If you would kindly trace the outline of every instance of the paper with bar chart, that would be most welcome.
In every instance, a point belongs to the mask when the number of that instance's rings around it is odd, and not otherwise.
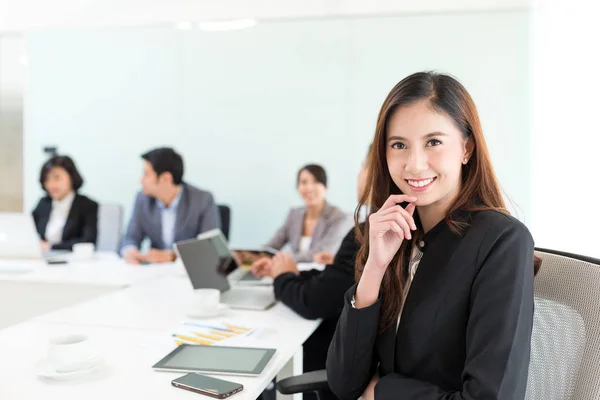
[[[228,321],[204,323],[193,321],[184,321],[171,336],[177,345],[186,344],[209,345],[223,345],[236,339],[253,335],[257,335],[260,328]]]

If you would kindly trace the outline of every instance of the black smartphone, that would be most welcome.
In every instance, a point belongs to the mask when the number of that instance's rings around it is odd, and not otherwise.
[[[59,265],[66,264],[69,262],[66,260],[52,260],[48,259],[50,260],[46,260],[47,264],[50,265]]]
[[[242,384],[219,379],[196,373],[189,373],[172,381],[172,385],[175,387],[187,390],[219,399],[224,399],[231,396],[236,393],[240,392],[243,388]]]

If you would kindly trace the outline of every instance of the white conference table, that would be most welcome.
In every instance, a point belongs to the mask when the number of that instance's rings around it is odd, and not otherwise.
[[[154,330],[162,330],[178,326],[180,322],[189,319],[186,315],[194,300],[194,291],[187,278],[176,276],[163,276],[151,281],[146,281],[131,287],[79,304],[42,315],[33,319],[37,322],[62,323],[72,323],[84,326],[94,326]],[[283,304],[279,303],[265,311],[257,311],[234,309],[229,309],[224,312],[223,318],[266,327],[285,321],[286,325],[277,328],[287,331],[285,336],[289,337],[297,330],[301,332],[315,325],[315,321],[306,320],[300,317]],[[254,290],[273,291],[272,287],[266,286]]]
[[[0,281],[25,282],[41,282],[46,283],[108,285],[118,287],[125,287],[145,280],[172,273],[172,263],[140,267],[133,267],[126,264],[114,253],[97,253],[93,259],[84,261],[73,260],[66,264],[49,265],[44,260],[14,260],[0,259]]]
[[[44,313],[86,301],[129,286],[167,274],[172,273],[173,265],[157,265],[141,268],[135,268],[127,265],[114,253],[98,253],[92,260],[84,261],[73,260],[67,264],[48,265],[42,260],[12,260],[0,259],[0,305],[4,305],[0,310],[0,329]]]
[[[200,398],[196,394],[172,387],[169,382],[183,373],[154,372],[150,367],[175,347],[171,335],[186,318],[186,313],[193,297],[193,290],[180,264],[137,267],[125,265],[121,259],[108,257],[87,262],[50,266],[0,261],[0,284],[10,283],[29,284],[36,288],[41,283],[76,288],[86,287],[100,282],[112,290],[88,300],[42,314],[0,331],[0,353],[4,361],[0,365],[0,400],[45,398],[78,399],[83,397],[100,398],[114,397],[131,399]],[[236,345],[277,348],[276,354],[260,377],[221,377],[244,384],[244,390],[234,396],[239,400],[256,399],[273,379],[284,369],[293,374],[301,373],[302,344],[318,326],[320,322],[305,320],[280,303],[268,310],[260,312],[228,309],[222,318],[240,324],[244,323],[263,328],[258,334],[229,343]],[[55,335],[84,332],[99,344],[107,363],[98,373],[74,382],[47,381],[36,378],[35,365],[45,356],[48,340]],[[3,276],[1,272],[7,265],[11,268],[27,268],[33,271],[21,274],[14,273]],[[294,367],[290,372],[291,359]]]

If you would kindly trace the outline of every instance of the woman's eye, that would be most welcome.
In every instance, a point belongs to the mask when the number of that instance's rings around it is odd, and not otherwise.
[[[427,142],[427,145],[431,147],[433,146],[437,146],[443,143],[437,139],[431,139],[431,140]]]
[[[391,147],[394,149],[405,149],[406,147],[403,143],[399,142],[396,142],[391,145]]]

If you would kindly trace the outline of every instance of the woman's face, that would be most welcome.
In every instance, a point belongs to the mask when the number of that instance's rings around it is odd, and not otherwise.
[[[306,170],[302,170],[299,175],[298,182],[298,190],[306,205],[307,206],[313,206],[320,205],[325,200],[326,188],[322,183],[317,181],[315,177],[310,172]]]
[[[468,141],[464,139],[463,135],[455,125],[452,119],[445,115],[434,111],[430,107],[427,100],[398,108],[389,119],[387,128],[386,157],[389,171],[393,181],[403,193],[417,198],[416,206],[425,207],[433,205],[449,207],[452,201],[459,192],[461,181],[461,167],[470,156]]]
[[[60,167],[52,167],[48,173],[44,182],[44,187],[47,192],[52,199],[56,200],[60,200],[69,194],[72,190],[72,184],[70,176],[64,168]]]

